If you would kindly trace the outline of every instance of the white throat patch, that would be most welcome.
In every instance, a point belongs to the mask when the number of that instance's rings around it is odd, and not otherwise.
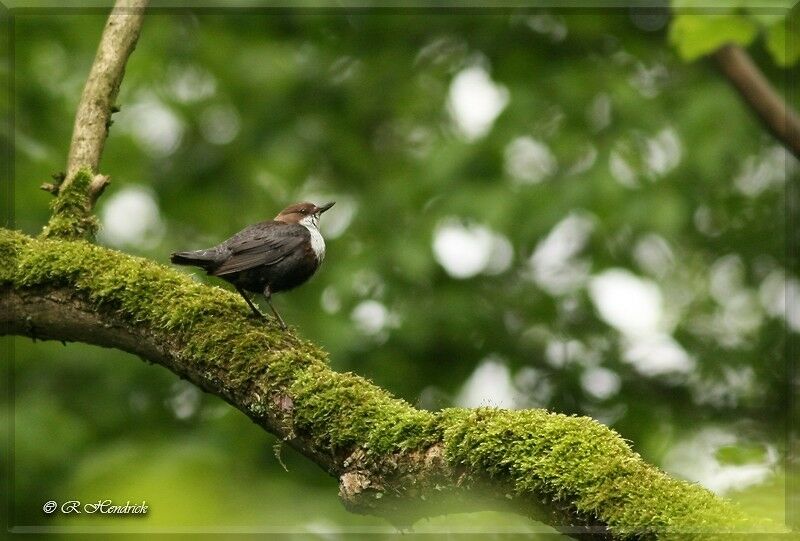
[[[300,220],[299,223],[308,229],[310,236],[311,247],[314,252],[319,264],[324,260],[325,254],[325,242],[318,228],[319,215],[309,215]]]

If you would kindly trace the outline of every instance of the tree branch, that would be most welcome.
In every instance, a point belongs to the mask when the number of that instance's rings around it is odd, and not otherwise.
[[[50,222],[43,232],[46,237],[91,237],[97,229],[96,219],[91,215],[91,210],[109,182],[109,177],[98,173],[99,164],[111,122],[111,115],[118,110],[115,101],[124,75],[126,63],[138,40],[148,0],[117,0],[105,27],[77,109],[67,163],[67,171],[63,178],[58,178],[55,184],[44,184],[41,188],[57,196]],[[83,181],[77,180],[83,176]]]
[[[118,0],[105,26],[95,58],[88,77],[77,109],[67,164],[66,183],[82,168],[89,167],[96,174],[108,133],[112,113],[116,110],[115,101],[124,75],[126,63],[137,42],[144,17],[144,10],[149,0]]]
[[[643,461],[617,433],[589,418],[564,416],[540,410],[508,411],[494,408],[448,409],[436,413],[416,409],[353,373],[337,373],[329,368],[326,354],[311,343],[252,318],[233,293],[193,282],[187,275],[155,263],[81,241],[34,239],[18,232],[0,229],[0,258],[12,264],[0,266],[0,327],[2,332],[36,338],[83,342],[122,349],[161,365],[223,399],[339,479],[341,501],[352,511],[384,516],[406,524],[418,517],[442,512],[441,504],[458,510],[504,506],[577,536],[593,534],[612,538],[737,530],[755,525],[737,509],[699,486],[672,479]]]
[[[766,128],[796,157],[800,160],[800,118],[797,114],[775,90],[744,49],[737,45],[726,45],[716,51],[714,56],[722,72],[734,86],[747,104],[753,109],[760,118]]]

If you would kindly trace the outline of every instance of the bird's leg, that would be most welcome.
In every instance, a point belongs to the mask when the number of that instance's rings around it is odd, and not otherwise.
[[[286,331],[287,327],[285,323],[279,314],[274,307],[271,301],[271,296],[272,294],[269,286],[266,286],[263,294],[266,299],[268,304],[274,315],[277,319],[282,329]]]
[[[260,312],[256,306],[252,302],[245,292],[241,287],[237,286],[235,287],[238,292],[244,299],[255,315],[264,320],[266,316]]]

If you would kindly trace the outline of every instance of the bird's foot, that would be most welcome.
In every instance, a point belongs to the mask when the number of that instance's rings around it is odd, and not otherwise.
[[[288,327],[282,319],[283,318],[277,317],[273,319],[276,319],[279,325],[283,331],[289,330],[288,329]]]
[[[259,311],[254,310],[250,312],[249,317],[262,321],[273,320],[279,325],[281,329],[285,331],[288,330],[288,327],[282,319],[283,318],[272,316],[268,316]]]
[[[254,319],[262,320],[266,320],[267,316],[256,309],[253,309],[248,316]]]
[[[264,291],[264,296],[274,316],[278,322],[282,330],[286,331],[288,328],[282,318],[273,305],[271,300],[272,293],[268,285]]]

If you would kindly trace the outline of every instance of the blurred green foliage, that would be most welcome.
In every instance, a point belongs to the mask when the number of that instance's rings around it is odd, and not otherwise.
[[[100,242],[165,263],[171,251],[209,246],[299,200],[339,202],[322,220],[328,244],[326,263],[310,283],[275,300],[285,320],[330,352],[334,369],[355,371],[414,404],[432,409],[474,401],[591,415],[620,431],[650,461],[732,495],[754,512],[783,520],[783,480],[779,465],[787,416],[785,292],[798,285],[786,253],[784,185],[797,180],[797,164],[767,133],[711,64],[686,60],[714,49],[721,36],[743,42],[783,94],[789,79],[780,66],[796,62],[796,52],[780,57],[778,21],[716,19],[700,14],[678,15],[671,25],[666,10],[344,9],[195,10],[158,10],[150,14],[128,68],[101,167],[113,182],[99,202]],[[13,373],[13,524],[128,529],[220,527],[262,531],[392,531],[385,521],[347,514],[336,500],[336,483],[288,449],[281,452],[286,473],[273,452],[275,441],[224,403],[129,355],[99,348],[17,340]],[[104,12],[18,12],[14,24],[15,211],[17,228],[35,235],[47,221],[50,195],[37,188],[64,167],[74,112],[105,20]],[[45,517],[40,510],[45,500],[96,499],[148,500],[150,517],[102,523],[93,518]],[[534,531],[542,527],[508,513],[482,513],[439,518],[417,525],[419,531]],[[648,298],[657,309],[649,343],[635,333],[654,312],[637,316]],[[613,302],[603,292],[644,292]],[[753,39],[768,24],[767,41]]]
[[[702,15],[678,15],[671,24],[670,38],[677,47],[680,54],[685,60],[693,60],[711,53],[726,43],[735,43],[741,45],[749,45],[757,34],[758,30],[756,23],[745,16],[739,15],[727,15],[706,14]],[[714,36],[710,40],[709,36]]]
[[[763,36],[765,45],[775,63],[783,67],[790,67],[800,59],[800,41],[795,38],[788,39],[791,27],[796,32],[800,10],[792,0],[782,1],[783,9],[775,6],[782,3],[768,2],[741,1],[727,2],[717,7],[712,7],[706,2],[694,0],[673,0],[672,4],[675,14],[670,24],[669,39],[684,60],[694,60],[711,53],[726,43],[733,43],[747,47],[759,36]]]

